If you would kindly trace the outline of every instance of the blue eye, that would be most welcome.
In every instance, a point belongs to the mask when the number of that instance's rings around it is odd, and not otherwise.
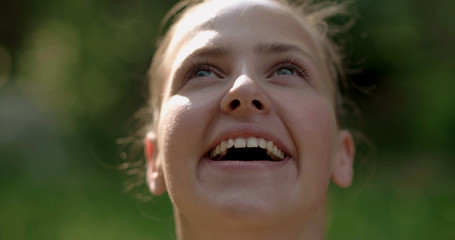
[[[277,75],[295,75],[294,69],[293,71],[291,68],[285,67],[281,67],[283,68],[279,68],[276,72]]]
[[[297,64],[295,60],[291,59],[286,59],[282,61],[281,61],[276,65],[273,67],[269,77],[283,77],[287,78],[292,77],[292,78],[299,77],[308,80],[308,75],[305,68],[302,68],[300,64]]]
[[[214,75],[215,74],[211,71],[207,69],[200,69],[202,70],[198,70],[194,73],[193,78],[206,77],[210,77]]]

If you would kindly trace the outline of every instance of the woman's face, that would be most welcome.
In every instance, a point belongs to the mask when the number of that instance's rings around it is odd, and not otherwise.
[[[169,47],[165,60],[170,69],[168,84],[164,97],[157,132],[157,158],[161,165],[167,189],[179,218],[210,223],[214,219],[235,219],[239,221],[276,221],[280,224],[285,224],[284,219],[300,222],[324,206],[329,180],[342,157],[346,140],[338,131],[334,106],[334,87],[320,50],[302,24],[289,12],[271,2],[259,1],[233,1],[220,7],[214,3],[199,8],[196,12],[182,20]]]

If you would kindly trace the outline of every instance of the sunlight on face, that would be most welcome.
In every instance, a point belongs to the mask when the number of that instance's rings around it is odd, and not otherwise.
[[[201,48],[205,46],[209,46],[211,42],[212,42],[217,38],[218,34],[216,31],[208,30],[204,31],[201,31],[196,34],[193,38],[189,39],[188,38],[188,37],[182,39],[188,39],[188,42],[185,43],[182,47],[175,59],[172,69],[174,72],[178,66],[182,63],[184,59],[196,50]]]
[[[164,98],[157,134],[158,138],[159,158],[163,160],[163,168],[167,187],[175,208],[177,222],[184,222],[190,219],[201,224],[211,225],[215,219],[236,223],[240,221],[257,224],[272,223],[284,229],[320,213],[324,209],[327,190],[334,162],[338,157],[338,132],[334,104],[334,88],[320,49],[304,26],[287,10],[273,2],[265,1],[214,1],[202,6],[182,19],[172,40],[165,59],[172,66]],[[253,161],[241,161],[242,154],[229,154],[226,160],[222,158],[230,141],[237,148],[256,147],[258,152],[262,152],[261,159]]]

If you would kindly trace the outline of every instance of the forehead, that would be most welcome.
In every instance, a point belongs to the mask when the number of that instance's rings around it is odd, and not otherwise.
[[[200,47],[214,45],[222,45],[227,42],[234,42],[238,40],[244,43],[251,42],[253,45],[253,39],[236,39],[236,37],[248,35],[254,35],[258,39],[263,39],[272,42],[284,42],[293,45],[297,45],[308,52],[317,60],[321,55],[322,51],[315,38],[311,33],[311,29],[292,11],[288,7],[274,1],[266,0],[215,0],[199,5],[192,9],[178,22],[167,52],[167,56],[177,65],[179,61],[179,55],[186,55]]]
[[[214,21],[219,20],[232,14],[236,13],[240,13],[240,15],[245,16],[246,11],[253,9],[259,9],[263,10],[266,9],[272,12],[279,12],[285,9],[283,5],[277,2],[270,0],[207,0],[204,2],[196,5],[189,10],[178,23],[178,27],[181,33],[184,34],[185,30],[189,31],[198,27],[201,27],[205,25]]]

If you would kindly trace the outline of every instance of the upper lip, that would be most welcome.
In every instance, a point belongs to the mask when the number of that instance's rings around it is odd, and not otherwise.
[[[229,128],[224,130],[220,133],[216,135],[210,143],[208,149],[204,152],[207,154],[217,146],[221,141],[226,140],[230,138],[234,139],[240,137],[245,138],[252,137],[261,138],[272,141],[277,147],[283,151],[289,156],[292,156],[289,150],[278,137],[262,128],[252,125],[241,125],[235,127]]]

